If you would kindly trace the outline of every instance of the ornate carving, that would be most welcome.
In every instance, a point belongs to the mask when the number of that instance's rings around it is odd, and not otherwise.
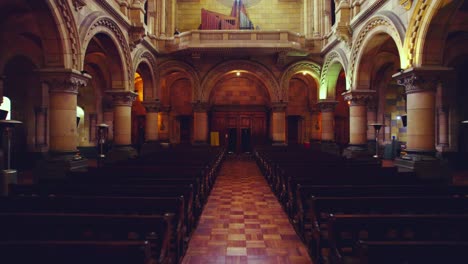
[[[109,18],[103,17],[94,22],[92,26],[89,29],[86,35],[86,39],[85,43],[88,43],[91,38],[97,33],[99,32],[99,28],[101,27],[105,28],[109,30],[114,34],[123,50],[123,54],[124,54],[127,73],[128,81],[128,87],[133,87],[133,80],[132,75],[133,77],[132,61],[130,53],[130,48],[127,42],[123,33],[119,27],[114,21]]]
[[[196,112],[207,112],[209,110],[210,106],[208,102],[204,102],[198,101],[193,103],[192,102],[193,111]]]
[[[133,103],[137,96],[137,93],[131,91],[117,90],[109,90],[105,92],[112,97],[112,101],[114,106],[127,106],[131,107]]]
[[[318,102],[317,105],[321,113],[322,112],[334,112],[335,108],[338,103],[337,101],[329,100],[322,100]]]
[[[329,65],[330,67],[331,63],[334,59],[339,57],[339,55],[338,53],[333,51],[334,52],[329,53],[322,68],[322,70],[320,82],[321,87],[326,87],[326,81]]]
[[[338,40],[343,41],[346,45],[346,46],[350,47],[352,42],[352,30],[350,26],[348,25],[337,25],[336,28],[335,34]]]
[[[411,0],[400,0],[399,3],[401,5],[407,10],[411,9],[411,8],[413,1]]]
[[[407,31],[408,41],[406,41],[407,45],[407,50],[408,50],[407,54],[408,58],[409,66],[413,66],[414,62],[414,57],[416,53],[415,49],[417,40],[419,36],[419,30],[422,22],[422,18],[425,16],[430,0],[420,0],[417,4]]]
[[[83,0],[74,0],[72,1],[76,11],[78,11],[82,9],[86,4],[87,3]]]
[[[68,35],[70,43],[72,64],[71,67],[75,69],[80,69],[79,56],[80,46],[79,42],[78,31],[76,27],[73,15],[70,10],[68,4],[67,0],[58,0],[57,3],[65,23],[64,23],[68,32]],[[78,11],[76,2],[82,2],[82,0],[74,0],[75,9]],[[84,3],[80,8],[84,5]]]
[[[439,83],[443,82],[446,76],[451,73],[452,69],[443,67],[429,67],[427,68],[411,68],[402,72],[398,73],[392,76],[397,80],[397,84],[405,87],[406,94],[423,92],[424,91],[431,91],[436,92]]]
[[[69,69],[44,69],[39,71],[40,75],[41,81],[49,85],[49,92],[54,93],[72,93],[77,94],[80,87],[86,86],[88,82],[91,78],[88,74],[79,72],[75,70]]]
[[[374,97],[376,93],[374,90],[355,90],[353,91],[348,91],[342,94],[344,96],[344,100],[349,101],[350,101],[352,106],[365,105],[374,98]]]
[[[271,110],[274,112],[285,112],[287,107],[287,103],[282,101],[278,102],[275,102],[271,104]]]
[[[142,104],[145,108],[147,112],[156,113],[161,111],[161,103],[158,98],[154,101],[143,101]]]
[[[136,47],[143,39],[146,35],[145,28],[142,26],[144,25],[135,25],[130,28],[129,33],[130,38],[129,45],[131,51],[136,48]]]

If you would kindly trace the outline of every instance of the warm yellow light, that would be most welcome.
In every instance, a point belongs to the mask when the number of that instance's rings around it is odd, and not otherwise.
[[[301,73],[305,76],[307,73],[304,71]]]
[[[239,76],[242,74],[238,71],[237,73],[236,71],[236,75]]]

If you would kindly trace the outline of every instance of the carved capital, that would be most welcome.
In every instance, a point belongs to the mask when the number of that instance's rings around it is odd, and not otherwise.
[[[70,69],[44,69],[37,71],[39,72],[41,81],[48,84],[50,93],[69,93],[78,94],[79,87],[85,87],[90,79],[92,79],[90,75],[84,72],[80,72],[76,70]]]
[[[161,108],[161,102],[158,100],[154,100],[156,101],[143,101],[142,104],[145,108],[147,112],[154,113],[160,112]]]
[[[417,93],[427,91],[431,91],[436,92],[438,84],[445,81],[445,78],[451,74],[452,70],[451,68],[441,67],[426,67],[422,68],[410,68],[399,73],[392,75],[397,80],[397,84],[405,87],[406,94]]]
[[[349,101],[351,102],[351,106],[366,105],[373,99],[376,93],[374,90],[356,90],[352,91],[348,91],[341,94],[344,96],[344,100]]]
[[[112,98],[112,102],[113,106],[127,106],[131,107],[133,103],[137,96],[137,93],[131,91],[119,90],[115,89],[117,90],[107,90],[106,93],[108,95]]]
[[[337,101],[331,100],[322,100],[320,101],[319,101],[317,105],[318,105],[320,111],[323,112],[334,112],[335,108],[338,103]]]
[[[271,108],[272,112],[285,112],[287,107],[287,103],[283,102],[274,102],[271,104]]]
[[[208,111],[210,106],[208,102],[201,102],[200,101],[192,103],[193,111],[196,112],[206,112]]]
[[[347,46],[351,46],[352,35],[352,31],[350,26],[348,25],[342,25],[338,24],[336,27],[335,36],[336,34],[337,39],[344,42]]]

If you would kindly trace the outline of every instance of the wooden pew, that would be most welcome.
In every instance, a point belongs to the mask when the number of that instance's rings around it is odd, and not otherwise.
[[[176,254],[173,243],[174,237],[172,224],[174,216],[173,214],[156,215],[129,215],[107,214],[88,214],[66,213],[7,213],[1,212],[2,225],[0,225],[0,241],[7,243],[14,241],[125,241],[139,241],[143,240],[148,241],[152,250],[151,255],[160,263],[177,263],[181,257]]]
[[[410,264],[422,263],[427,264],[454,263],[468,263],[468,242],[464,241],[379,241],[365,241],[361,240],[357,242],[354,250],[357,255],[358,263],[365,264],[371,264],[375,263],[384,264],[401,264],[405,263]]]
[[[171,213],[172,217],[171,227],[175,229],[171,231],[174,235],[173,241],[175,246],[174,250],[178,256],[182,256],[185,252],[187,246],[188,238],[186,230],[184,215],[184,204],[183,197],[174,198],[136,197],[114,197],[78,196],[33,197],[0,197],[0,211],[6,213],[54,213],[75,214],[79,213],[84,214],[117,214],[150,216],[155,215],[163,215],[166,213]]]
[[[0,255],[3,263],[16,264],[44,263],[53,264],[85,264],[98,264],[102,263],[125,264],[131,263],[138,264],[151,264],[162,263],[152,255],[152,250],[151,245],[147,240],[125,241],[83,241],[79,240],[75,241],[43,240],[45,241],[0,241]]]
[[[359,240],[378,241],[410,241],[461,242],[468,243],[468,214],[429,214],[425,215],[411,214],[394,215],[376,214],[353,214],[330,214],[328,224],[328,235],[330,247],[330,255],[329,259],[331,263],[345,263],[347,255],[351,258],[360,255],[352,249]],[[441,263],[466,263],[465,262],[443,262]],[[386,258],[382,254],[379,258]],[[431,249],[427,247],[427,252]],[[419,263],[427,263],[425,262],[416,262]]]

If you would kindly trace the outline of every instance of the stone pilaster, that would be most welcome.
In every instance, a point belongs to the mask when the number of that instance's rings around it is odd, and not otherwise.
[[[170,119],[169,114],[171,110],[171,107],[166,105],[167,106],[161,106],[159,116],[158,116],[161,121],[160,121],[158,133],[159,140],[165,142],[169,142],[169,132],[170,134],[169,126],[170,128],[169,123]]]
[[[322,151],[332,153],[338,155],[340,154],[340,150],[338,146],[335,141],[335,133],[334,128],[335,120],[335,109],[338,102],[333,100],[320,100],[318,103],[318,107],[321,113],[321,147]]]
[[[194,144],[199,145],[204,145],[208,144],[208,112],[210,105],[206,102],[194,102],[193,105],[194,128]]]
[[[432,66],[434,67],[415,68],[411,68],[397,74],[393,75],[399,85],[404,86],[407,97],[407,154],[400,159],[396,160],[395,164],[404,169],[412,170],[422,177],[438,178],[444,176],[440,168],[440,163],[434,158],[435,150],[435,105],[436,91],[437,87],[451,71],[449,68]]]
[[[271,104],[272,123],[271,121],[272,131],[272,137],[273,145],[279,146],[284,145],[286,145],[286,113],[287,103],[281,102],[275,102]]]
[[[443,152],[447,151],[449,148],[449,132],[448,121],[449,107],[447,106],[442,106],[437,109],[438,124],[438,142],[437,147],[438,151]]]
[[[71,69],[44,69],[39,71],[41,82],[47,84],[49,91],[49,107],[48,111],[49,127],[49,154],[44,160],[39,162],[33,173],[40,177],[48,179],[53,178],[64,178],[71,171],[86,170],[88,161],[79,155],[77,148],[78,139],[76,107],[77,109],[77,96],[79,88],[86,86],[91,77],[90,75]],[[38,128],[36,141],[37,139],[41,145],[46,143],[47,130],[41,126],[46,126],[47,116],[47,111],[40,110],[39,120],[42,124]]]

